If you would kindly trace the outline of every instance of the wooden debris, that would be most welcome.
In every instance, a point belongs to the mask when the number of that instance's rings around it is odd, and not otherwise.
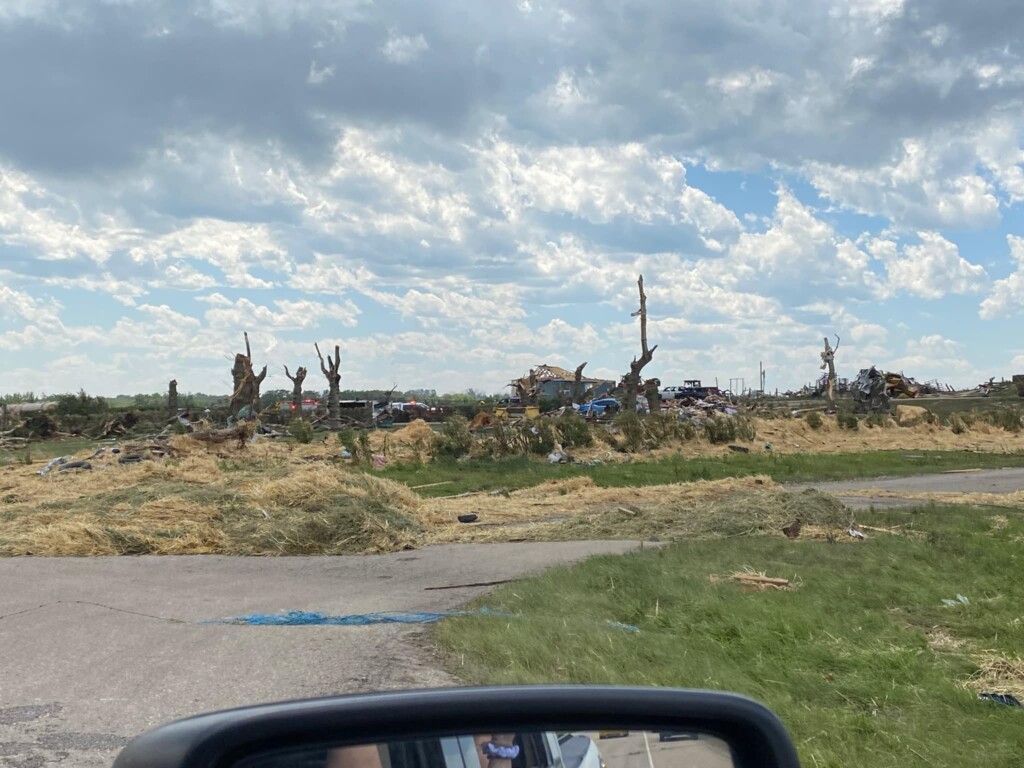
[[[783,578],[769,577],[762,573],[740,571],[732,574],[728,577],[723,577],[716,574],[709,574],[709,582],[716,583],[728,580],[740,583],[743,589],[759,591],[768,590],[789,590],[795,586],[787,579]]]

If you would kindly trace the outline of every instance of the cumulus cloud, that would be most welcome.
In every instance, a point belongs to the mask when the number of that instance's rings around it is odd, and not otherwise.
[[[1009,276],[995,281],[989,294],[980,304],[979,314],[982,319],[990,320],[1019,313],[1024,307],[1024,237],[1009,235],[1007,237],[1011,258],[1016,268]]]
[[[189,0],[186,14],[164,1],[87,4],[50,0],[0,7],[0,67],[20,77],[0,79],[0,104],[19,119],[0,121],[0,332],[7,371],[41,366],[60,339],[100,372],[119,358],[128,378],[147,383],[177,364],[182,375],[225,377],[218,364],[247,326],[267,358],[307,354],[310,337],[342,337],[354,381],[394,378],[499,386],[543,355],[568,365],[579,354],[597,371],[619,372],[635,347],[635,279],[645,274],[664,376],[754,375],[759,358],[794,385],[815,378],[819,336],[836,329],[864,357],[923,366],[927,354],[970,376],[975,354],[994,361],[1001,352],[953,337],[943,314],[984,291],[979,309],[956,333],[985,342],[979,320],[999,321],[1018,312],[1024,301],[1024,245],[1012,235],[1008,258],[1000,238],[1019,227],[1024,191],[1024,63],[1019,50],[1024,11],[996,3],[972,8],[949,0],[836,0],[772,5],[664,3],[630,14],[617,5],[374,3],[357,0]],[[128,350],[149,357],[147,368],[117,357]]]
[[[425,52],[429,50],[429,46],[422,33],[414,36],[401,35],[391,31],[386,41],[381,48],[381,52],[387,60],[395,64],[409,64],[415,61]]]
[[[886,263],[890,287],[898,291],[904,291],[927,299],[938,299],[948,294],[961,294],[981,291],[988,284],[988,276],[983,266],[969,262],[961,256],[956,245],[935,232],[918,232],[919,244],[905,246],[901,256],[889,258]]]

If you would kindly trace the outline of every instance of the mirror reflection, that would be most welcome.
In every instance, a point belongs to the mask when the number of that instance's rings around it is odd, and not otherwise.
[[[237,764],[235,768],[732,768],[734,764],[728,743],[709,734],[690,732],[656,732],[620,730],[512,732],[440,737],[331,748],[310,748],[253,756]]]

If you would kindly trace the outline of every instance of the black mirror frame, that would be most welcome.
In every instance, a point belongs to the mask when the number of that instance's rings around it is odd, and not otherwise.
[[[161,726],[136,738],[118,755],[113,768],[229,768],[244,758],[260,752],[433,736],[489,732],[495,730],[594,730],[606,728],[658,731],[697,731],[715,735],[732,744],[735,768],[800,768],[796,750],[783,724],[768,708],[746,697],[722,692],[660,688],[593,686],[509,686],[398,691],[344,696],[262,705],[202,715]]]

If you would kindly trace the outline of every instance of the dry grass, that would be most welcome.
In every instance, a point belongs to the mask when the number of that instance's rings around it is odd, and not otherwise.
[[[992,651],[986,651],[974,657],[979,670],[964,682],[964,686],[979,693],[985,692],[1012,695],[1024,702],[1024,659],[1009,656]]]
[[[780,490],[765,476],[651,486],[603,488],[587,477],[564,479],[509,493],[423,499],[407,486],[339,462],[333,457],[338,444],[302,445],[262,442],[240,448],[233,444],[201,445],[180,437],[174,439],[176,458],[121,466],[113,456],[96,459],[92,471],[39,477],[32,467],[14,466],[0,470],[0,555],[202,554],[207,553],[258,555],[383,552],[441,542],[579,538],[593,536],[638,538],[776,533],[797,514],[795,497]],[[391,435],[396,444],[413,444],[424,436],[425,425],[413,424]],[[462,525],[456,519],[467,512],[479,515],[480,525]],[[831,519],[818,521],[825,532],[833,527]]]
[[[635,488],[589,488],[582,484],[574,491],[562,494],[538,496],[540,488],[559,487],[553,483],[501,497],[480,496],[425,502],[419,514],[433,521],[428,534],[431,541],[482,542],[621,538],[665,541],[690,538],[714,538],[757,535],[783,536],[783,528],[799,520],[803,526],[802,537],[839,539],[852,522],[852,513],[836,499],[811,490],[796,494],[782,490],[765,478],[744,478]],[[478,513],[480,522],[468,525],[455,523],[455,514]]]
[[[895,498],[917,500],[938,504],[950,504],[974,506],[985,506],[1015,508],[1024,508],[1024,491],[1017,491],[1009,493],[963,492],[912,492],[894,491],[879,489],[856,489],[854,490],[843,490],[842,495],[854,497]],[[998,527],[998,521],[993,520],[994,527]]]
[[[563,539],[594,537],[658,539],[775,534],[802,514],[803,537],[834,538],[849,524],[849,511],[820,494],[812,498],[785,493],[764,476],[634,487],[599,487],[588,477],[573,477],[511,492],[424,499],[403,485],[339,462],[340,445],[335,437],[305,445],[263,440],[241,447],[233,442],[208,445],[178,435],[170,440],[174,458],[121,466],[112,455],[93,460],[94,470],[38,477],[35,466],[11,465],[0,469],[0,555],[182,554],[187,553],[268,554],[379,552],[439,542]],[[851,450],[851,445],[884,447],[941,446],[943,440],[980,439],[979,429],[961,437],[936,427],[840,430],[827,418],[820,430],[811,430],[803,420],[767,420],[757,426],[776,452],[787,446],[818,451]],[[373,450],[387,448],[390,456],[420,455],[434,433],[424,422],[416,422],[392,432],[371,434]],[[913,497],[928,501],[1024,507],[1024,491],[1013,494],[919,494]],[[1008,449],[1024,447],[1024,438],[992,428],[991,435]],[[718,453],[727,449],[695,440],[687,443],[687,454]],[[610,460],[624,457],[600,446],[589,451]],[[459,524],[457,516],[472,513],[480,518],[476,525]]]

